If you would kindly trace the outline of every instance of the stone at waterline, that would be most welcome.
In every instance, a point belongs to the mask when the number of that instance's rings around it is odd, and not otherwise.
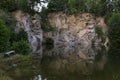
[[[9,57],[13,55],[15,55],[15,51],[13,51],[15,50],[4,53],[4,57]]]

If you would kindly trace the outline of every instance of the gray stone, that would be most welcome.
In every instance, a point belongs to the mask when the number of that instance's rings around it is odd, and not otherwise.
[[[15,54],[15,53],[14,49],[13,51],[11,51],[4,53],[4,57],[9,57]]]

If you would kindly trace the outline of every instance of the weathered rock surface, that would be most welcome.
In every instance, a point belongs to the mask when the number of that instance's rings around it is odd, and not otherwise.
[[[32,16],[26,13],[23,13],[23,12],[19,10],[13,13],[14,14],[17,21],[17,25],[15,29],[16,32],[19,31],[20,28],[22,28],[26,31],[28,35],[28,39],[30,43],[31,47],[33,53],[39,53],[41,49],[42,45],[43,36],[43,32],[41,28],[41,17],[40,16],[36,14]]]
[[[50,37],[54,39],[54,45],[56,49],[59,48],[64,47],[62,48],[69,47],[80,47],[80,51],[78,55],[80,57],[85,58],[83,59],[87,59],[89,58],[85,56],[87,53],[87,56],[93,54],[95,55],[95,53],[96,52],[92,51],[92,46],[94,46],[99,49],[101,45],[103,45],[107,46],[107,44],[109,41],[108,37],[107,36],[107,27],[105,23],[104,22],[104,18],[100,17],[97,17],[99,18],[93,16],[89,13],[83,13],[75,15],[68,15],[60,12],[56,13],[49,13],[48,18],[48,20],[50,24],[51,25],[57,29],[55,32],[43,32],[41,28],[41,18],[40,16],[36,14],[32,16],[28,14],[18,10],[19,11],[14,12],[13,14],[14,14],[17,21],[17,28],[15,30],[16,32],[19,31],[20,28],[22,28],[26,31],[28,35],[28,39],[31,45],[31,46],[33,53],[42,53],[42,48],[43,36],[46,37]],[[101,29],[103,34],[101,37],[96,31],[96,27],[99,26]]]
[[[62,46],[60,45],[69,46],[75,46],[79,44],[84,47],[89,47],[87,46],[91,47],[94,43],[95,46],[98,46],[104,44],[104,42],[102,42],[103,36],[104,36],[104,40],[106,37],[106,35],[105,35],[107,31],[107,28],[104,22],[104,18],[99,17],[97,18],[93,16],[89,13],[83,13],[75,15],[67,15],[63,13],[59,12],[60,13],[51,13],[48,15],[48,19],[51,25],[56,27],[57,28],[57,32],[55,36],[52,37],[54,37],[55,45],[60,46],[58,45]],[[99,36],[96,32],[95,29],[98,26],[100,26],[104,35],[100,37]]]

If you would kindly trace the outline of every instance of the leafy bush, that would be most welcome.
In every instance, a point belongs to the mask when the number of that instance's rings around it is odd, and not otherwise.
[[[46,44],[49,45],[53,45],[54,41],[52,38],[49,37],[45,39]]]
[[[101,16],[102,14],[102,16],[106,14],[106,9],[105,11],[107,3],[105,4],[106,1],[104,0],[61,0],[63,1],[59,0],[50,0],[49,4],[48,5],[48,10],[52,12],[54,11],[55,12],[61,11],[67,13],[68,14],[72,14],[82,12],[90,12],[98,16]]]
[[[22,54],[25,55],[30,53],[30,49],[29,45],[27,41],[20,41],[18,42],[14,42],[13,44],[13,48],[18,54]]]
[[[103,37],[103,32],[101,26],[96,25],[98,26],[95,27],[95,31],[98,35],[98,37]]]
[[[104,20],[105,18],[105,22],[108,26],[109,25],[108,22],[111,17],[113,14],[114,13],[108,13],[106,14]]]
[[[48,24],[43,24],[42,26],[42,30],[45,32],[56,31],[56,27],[54,27]]]
[[[108,54],[109,52],[109,56],[108,56],[110,60],[113,64],[118,63],[120,62],[118,62],[120,59],[120,13],[113,13],[111,16],[111,18],[110,16],[107,22],[108,22],[108,33],[110,41],[110,48]]]
[[[10,26],[8,28],[12,31],[13,31],[15,26],[16,26],[16,21],[14,17],[9,13],[5,11],[1,10],[0,11],[0,18],[4,21],[6,26]]]
[[[71,14],[82,12],[88,12],[92,13],[97,16],[103,16],[107,14],[107,13],[116,12],[120,12],[120,7],[119,9],[120,1],[120,0],[111,0],[113,1],[109,0],[61,0],[63,1],[59,0],[50,0],[49,4],[48,5],[48,10],[52,12],[54,11],[55,12],[61,11],[66,13]]]
[[[83,6],[83,3],[81,3],[81,2],[85,0],[83,0],[81,1],[81,0],[78,1],[78,0],[63,0],[61,1],[61,0],[52,0],[49,2],[49,4],[48,4],[48,9],[50,12],[53,12],[54,11],[55,12],[61,11],[67,13],[67,14],[73,14],[73,13],[77,13],[79,11],[78,9],[82,9],[82,8],[78,8],[78,7],[82,7]],[[80,3],[79,2],[80,1]],[[80,4],[82,4],[80,5]]]
[[[48,5],[48,10],[52,12],[53,11],[57,11],[55,12],[60,11],[62,11],[67,8],[64,7],[66,7],[65,5],[67,2],[67,0],[61,0],[63,1],[59,0],[51,0]]]
[[[21,28],[19,31],[20,32],[11,32],[11,36],[10,40],[11,44],[15,42],[21,41],[22,40],[27,41],[28,39],[27,34],[24,30],[24,29]]]
[[[4,10],[8,11],[12,10],[16,8],[15,0],[0,0],[0,8]]]
[[[45,39],[45,45],[47,50],[51,50],[54,46],[54,40],[52,38],[48,37]]]
[[[108,32],[111,45],[112,47],[114,44],[114,47],[118,47],[119,46],[120,48],[120,13],[114,13],[110,19],[108,21],[108,25],[109,27]]]
[[[42,4],[40,3],[45,3],[49,0],[43,0],[45,1],[41,0],[0,0],[0,9],[10,12],[9,11],[19,10],[17,9],[22,10],[26,12],[31,12],[29,13],[35,12],[34,7],[37,3],[38,3]]]
[[[10,35],[10,31],[5,24],[3,20],[0,19],[0,52],[3,52],[8,50],[9,48],[9,43]]]

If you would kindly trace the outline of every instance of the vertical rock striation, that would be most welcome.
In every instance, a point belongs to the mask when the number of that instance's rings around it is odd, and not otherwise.
[[[32,16],[26,13],[23,13],[23,12],[19,10],[13,13],[14,14],[17,21],[17,25],[15,29],[16,32],[19,31],[20,28],[22,28],[26,31],[28,35],[28,39],[31,46],[32,52],[35,53],[40,53],[41,52],[42,44],[43,36],[43,32],[41,28],[41,17],[40,16],[36,14]]]
[[[84,60],[88,60],[92,62],[94,61],[96,56],[100,53],[97,53],[102,51],[102,46],[108,47],[107,46],[108,41],[107,32],[107,27],[104,21],[104,18],[100,17],[96,17],[89,13],[84,13],[73,15],[68,15],[60,12],[58,13],[49,13],[48,18],[49,23],[54,27],[57,28],[56,35],[52,36],[52,33],[51,35],[54,40],[54,42],[55,50],[58,52],[54,54],[59,54],[65,55],[65,56],[69,55],[69,53],[68,51],[72,52],[72,50],[77,51],[72,53],[77,56],[75,57],[86,59]],[[65,49],[65,52],[61,52],[64,51]],[[61,53],[66,53],[64,54]],[[79,50],[76,50],[77,49]]]
[[[51,25],[57,28],[57,34],[54,36],[55,46],[57,45],[62,46],[60,45],[65,46],[72,46],[81,45],[81,46],[86,48],[87,47],[92,47],[92,45],[97,46],[103,45],[105,41],[107,29],[105,24],[104,22],[104,18],[99,18],[101,17],[97,18],[95,17],[89,13],[83,13],[75,15],[67,15],[63,13],[59,12],[60,13],[51,13],[48,15],[48,19]],[[100,29],[95,29],[98,28]]]

